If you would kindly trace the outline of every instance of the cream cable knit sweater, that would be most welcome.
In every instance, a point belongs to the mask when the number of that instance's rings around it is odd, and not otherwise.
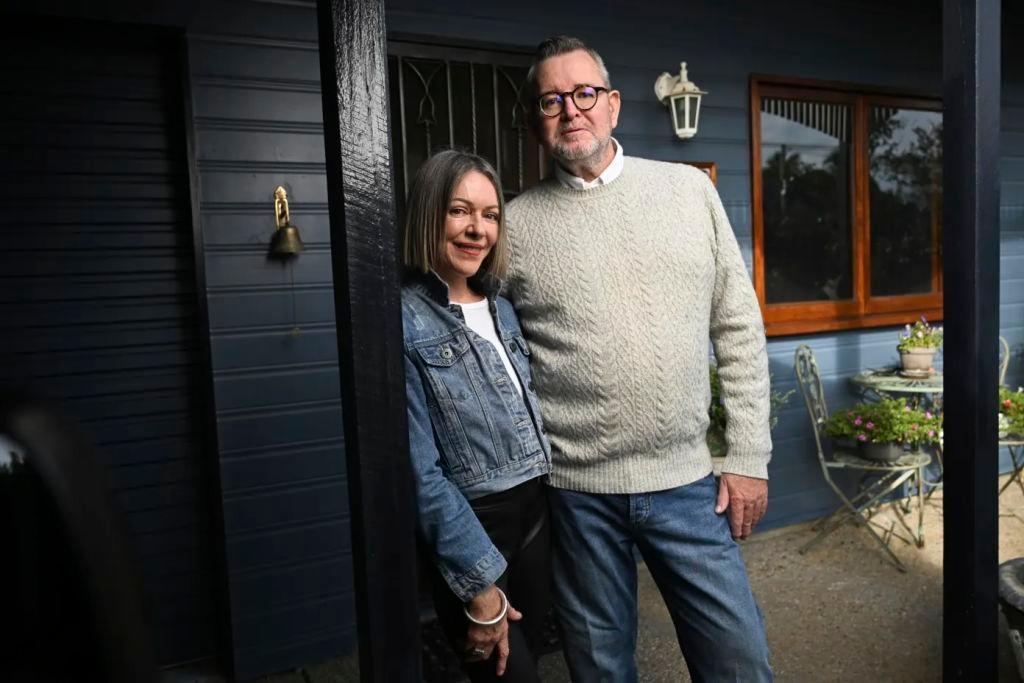
[[[769,431],[769,381],[763,324],[752,285],[717,192],[703,172],[688,166],[627,157],[622,175],[610,184],[586,190],[568,189],[551,177],[512,201],[506,209],[512,259],[507,293],[515,306],[532,349],[531,364],[552,448],[552,486],[595,493],[640,493],[667,489],[696,481],[711,472],[710,455],[705,442],[710,396],[707,341],[712,340],[723,384],[723,399],[728,415],[728,455],[723,471],[766,479],[771,447]]]

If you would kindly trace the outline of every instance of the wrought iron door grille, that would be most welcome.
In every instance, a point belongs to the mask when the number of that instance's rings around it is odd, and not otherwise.
[[[453,147],[474,151],[493,163],[501,178],[506,198],[514,197],[546,176],[547,161],[528,124],[522,96],[529,63],[529,55],[495,51],[475,50],[390,41],[388,63],[396,195],[400,215],[404,215],[404,206],[410,181],[421,164],[434,152]]]

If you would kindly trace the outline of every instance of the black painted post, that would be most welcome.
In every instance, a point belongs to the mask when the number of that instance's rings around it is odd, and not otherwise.
[[[997,449],[997,350],[999,295],[999,214],[1000,0],[944,0],[943,33],[944,71],[944,200],[943,239],[945,354],[944,593],[943,680],[996,681],[997,633],[998,454]]]
[[[420,681],[420,658],[412,480],[408,451],[399,285],[396,251],[395,211],[390,162],[389,108],[386,79],[386,45],[383,0],[318,0],[321,72],[336,313],[349,489],[361,676],[362,681]]]

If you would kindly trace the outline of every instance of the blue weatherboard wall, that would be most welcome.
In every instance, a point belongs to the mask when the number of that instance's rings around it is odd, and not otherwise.
[[[748,79],[752,72],[941,92],[941,2],[882,3],[853,0],[753,3],[736,0],[665,3],[656,0],[552,3],[530,0],[514,3],[482,3],[475,0],[444,0],[427,5],[413,0],[388,1],[389,31],[424,36],[425,40],[496,42],[533,48],[543,37],[561,32],[577,35],[598,49],[608,64],[614,86],[622,91],[623,105],[616,134],[627,154],[659,159],[716,161],[718,168],[718,187],[749,266],[752,257]],[[1001,328],[1017,351],[1015,381],[1024,381],[1024,360],[1019,353],[1024,341],[1024,125],[1024,56],[1018,51],[1004,61],[1004,156],[1003,160]],[[834,494],[826,488],[817,465],[809,422],[802,402],[796,397],[783,412],[776,430],[769,511],[762,529],[808,520],[835,505]],[[861,368],[895,363],[896,327],[877,330],[776,338],[768,342],[775,388],[782,390],[795,388],[792,358],[797,344],[810,343],[820,361],[832,407],[853,401],[845,379]],[[668,112],[653,96],[653,82],[662,71],[676,72],[683,60],[688,62],[690,78],[709,93],[703,100],[699,136],[687,142],[677,141],[671,131]]]
[[[349,522],[332,283],[315,5],[311,2],[203,1],[187,31],[211,334],[235,668],[240,679],[327,659],[353,650],[356,641]],[[274,229],[273,192],[279,184],[289,191],[292,221],[299,226],[306,248],[290,267],[267,259],[267,248]]]

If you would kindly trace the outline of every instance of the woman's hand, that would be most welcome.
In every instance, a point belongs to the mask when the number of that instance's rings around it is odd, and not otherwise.
[[[508,620],[519,621],[523,615],[509,604],[506,618],[493,626],[482,626],[469,622],[466,639],[466,657],[471,661],[480,661],[489,660],[497,650],[496,675],[501,676],[505,671],[510,650],[508,640]],[[496,586],[492,584],[469,602],[467,608],[470,614],[478,620],[485,621],[495,618],[502,611],[502,598]]]

